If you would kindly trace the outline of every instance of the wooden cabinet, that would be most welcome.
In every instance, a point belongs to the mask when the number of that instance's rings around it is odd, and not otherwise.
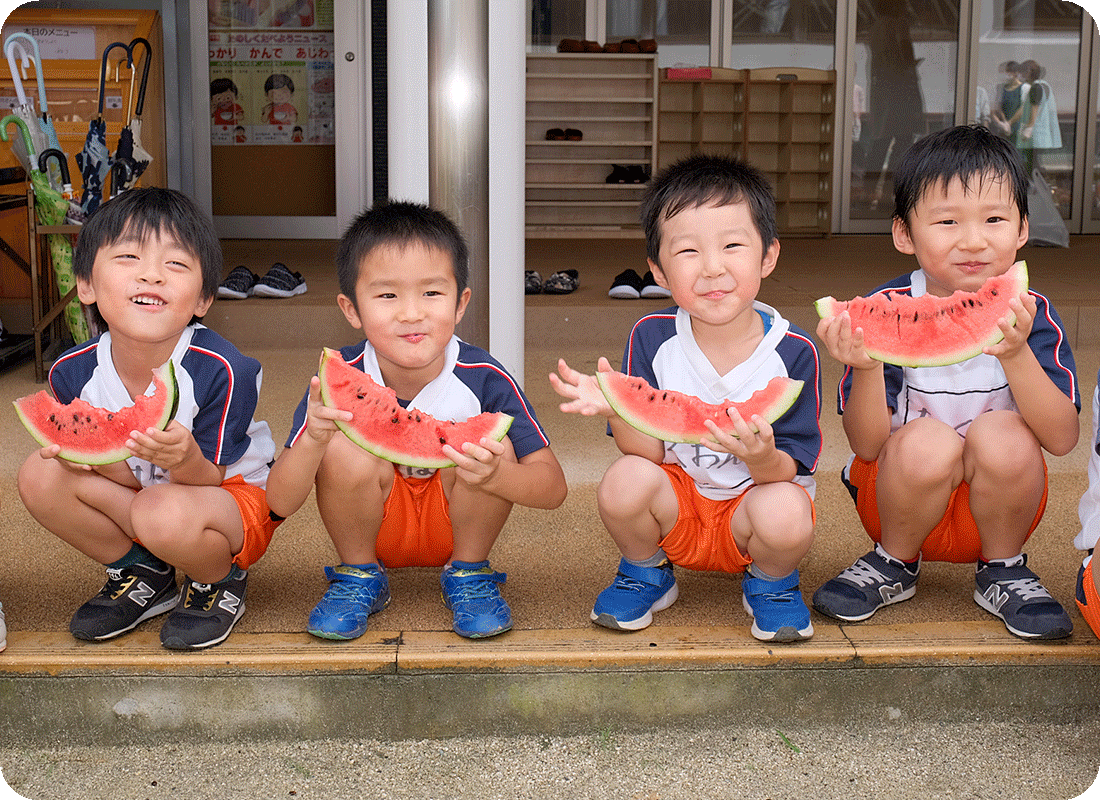
[[[644,184],[656,161],[656,124],[657,75],[655,54],[554,53],[528,55],[526,81],[526,228],[528,237],[587,236],[641,236],[638,207]],[[579,131],[581,138],[552,140],[546,138],[551,129]],[[613,172],[635,182],[607,182]]]
[[[774,188],[777,205],[777,222],[780,233],[826,235],[832,230],[833,136],[835,101],[835,71],[775,68],[743,70],[710,68],[662,69],[659,90],[659,120],[658,165],[662,168],[691,153],[700,152],[741,157],[762,171]]]
[[[712,68],[673,69],[662,69],[659,93],[658,146],[658,165],[661,169],[686,156],[697,152],[740,157],[744,156],[745,100],[745,76],[743,70]]]
[[[823,70],[770,68],[746,70],[745,159],[765,173],[775,189],[779,233],[828,235],[831,231],[835,94],[835,72]]]

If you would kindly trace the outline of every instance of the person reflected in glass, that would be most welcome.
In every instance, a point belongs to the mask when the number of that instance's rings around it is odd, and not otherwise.
[[[1045,69],[1032,59],[1021,63],[1021,76],[1028,86],[1023,92],[1020,122],[1016,137],[1016,145],[1022,155],[1028,175],[1039,166],[1038,152],[1061,149],[1062,145],[1056,100],[1050,85],[1045,79]]]

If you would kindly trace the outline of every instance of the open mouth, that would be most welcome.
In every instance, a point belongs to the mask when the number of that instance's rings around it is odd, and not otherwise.
[[[139,295],[131,298],[131,302],[139,305],[150,306],[161,306],[166,305],[166,301],[158,297],[150,295]]]

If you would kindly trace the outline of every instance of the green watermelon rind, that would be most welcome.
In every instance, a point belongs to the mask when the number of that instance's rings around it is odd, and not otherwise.
[[[427,469],[442,469],[456,466],[454,461],[443,457],[437,458],[423,458],[388,448],[376,442],[369,441],[364,432],[354,427],[354,421],[335,420],[336,426],[348,439],[361,448],[380,458],[393,463],[414,468]],[[331,358],[343,359],[338,351],[325,347],[323,352],[318,373],[320,380],[320,392],[322,403],[329,408],[338,408],[332,395],[332,391],[325,378],[326,367]],[[504,438],[514,421],[512,415],[500,414],[497,423],[483,435],[498,442]],[[381,387],[392,394],[392,390],[385,387]],[[393,400],[396,404],[396,394]],[[424,416],[435,419],[426,414]]]
[[[170,359],[167,363],[152,371],[154,383],[159,383],[153,396],[160,390],[161,384],[167,392],[160,416],[148,425],[142,426],[143,430],[151,426],[163,431],[175,416],[178,409],[179,399],[178,385],[173,364]],[[99,449],[95,451],[82,450],[72,447],[63,447],[56,457],[75,463],[93,466],[102,466],[126,460],[132,455],[129,449],[123,443],[110,450]],[[21,422],[34,439],[44,448],[54,444],[43,428],[34,422],[29,415],[26,401],[34,400],[40,395],[46,395],[44,390],[38,393],[12,401]],[[47,399],[56,404],[57,408],[65,408],[65,405],[58,403],[47,395]],[[104,413],[108,413],[101,409],[96,409]]]
[[[941,351],[936,354],[903,354],[876,347],[865,342],[864,349],[868,356],[881,362],[903,367],[932,367],[947,366],[962,362],[981,354],[985,348],[1000,342],[1005,336],[995,322],[986,335],[950,352]],[[1014,279],[1014,292],[1008,296],[1018,296],[1028,290],[1029,281],[1026,262],[1020,260],[1007,272],[997,278],[1008,277]],[[819,317],[823,319],[837,315],[847,308],[847,301],[839,301],[830,296],[817,299],[813,305]],[[1016,319],[1015,315],[1006,304],[1005,311],[997,319],[1006,318],[1014,325]],[[954,301],[954,296],[941,298],[946,303]],[[895,302],[903,303],[906,298],[897,298]],[[928,347],[927,343],[922,343],[922,347]],[[955,294],[976,294],[956,292]],[[922,299],[930,296],[925,294]]]
[[[705,428],[701,431],[684,431],[661,428],[654,419],[647,418],[630,410],[626,397],[620,397],[612,381],[614,376],[623,373],[611,372],[597,372],[596,375],[600,388],[612,409],[630,426],[643,433],[669,443],[700,444],[704,436],[711,436],[710,431]],[[801,393],[805,382],[801,380],[786,379],[789,383],[785,391],[776,397],[770,405],[756,412],[770,424],[782,417],[794,404]],[[708,407],[717,407],[717,404],[708,404],[700,399],[682,393],[669,391],[682,402],[689,401]],[[727,434],[737,437],[731,422],[730,427],[720,426]],[[630,389],[631,394],[640,390]],[[771,380],[785,380],[778,377]]]

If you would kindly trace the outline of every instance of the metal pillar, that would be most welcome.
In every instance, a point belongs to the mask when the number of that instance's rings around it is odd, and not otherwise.
[[[445,212],[455,221],[466,237],[470,252],[470,285],[473,296],[457,332],[465,341],[489,348],[489,320],[488,239],[489,229],[488,0],[427,0],[428,44],[429,201],[432,206]]]

